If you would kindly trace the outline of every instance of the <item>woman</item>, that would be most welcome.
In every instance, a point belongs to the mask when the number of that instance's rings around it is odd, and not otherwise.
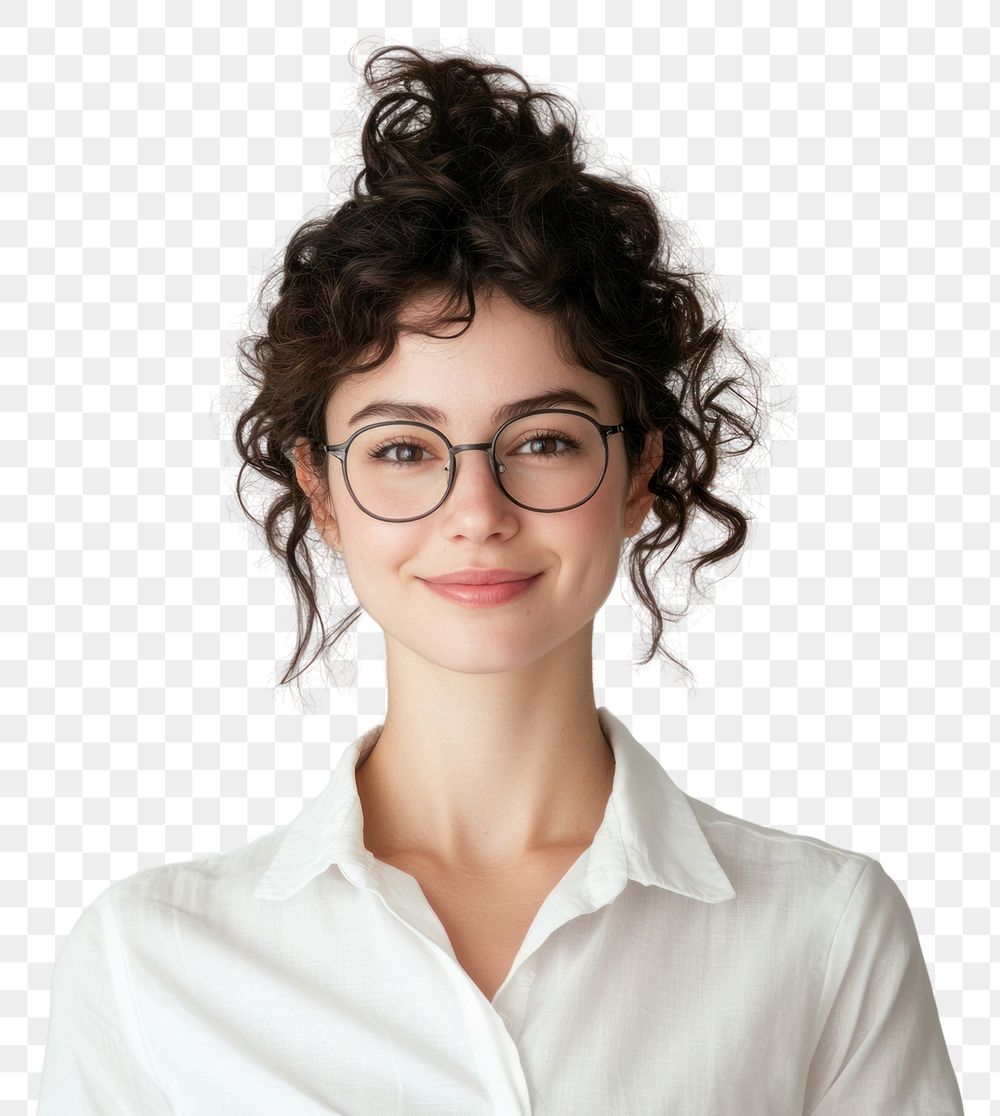
[[[47,1113],[724,1113],[955,1113],[962,1107],[906,899],[873,858],[735,818],[686,796],[592,692],[592,627],[628,550],[634,588],[653,616],[653,657],[664,626],[645,568],[654,555],[669,559],[699,510],[727,529],[724,542],[698,557],[694,570],[740,552],[748,520],[712,483],[733,433],[754,445],[759,410],[752,380],[713,378],[727,344],[749,372],[754,367],[718,324],[705,325],[704,294],[693,276],[670,269],[664,225],[640,188],[586,173],[570,127],[541,120],[558,98],[530,90],[513,71],[460,57],[434,60],[411,48],[385,48],[368,60],[365,77],[382,95],[363,127],[364,169],[351,200],[293,236],[265,331],[243,353],[259,375],[236,437],[245,465],[282,486],[264,524],[269,546],[288,569],[300,603],[300,641],[285,683],[320,617],[309,530],[342,561],[360,603],[386,633],[388,715],[346,750],[326,790],[291,823],[233,853],[143,871],[113,886],[86,910],[59,958],[40,1112]],[[405,55],[382,77],[374,66],[397,49]],[[752,408],[749,418],[723,405],[726,392]]]

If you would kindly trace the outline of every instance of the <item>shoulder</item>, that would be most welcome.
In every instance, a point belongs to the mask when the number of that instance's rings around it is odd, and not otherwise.
[[[248,917],[260,905],[253,895],[254,888],[278,849],[287,826],[281,826],[236,849],[142,869],[110,884],[90,905],[83,914],[92,908],[106,920],[113,920],[117,929],[133,941],[138,934],[148,940],[160,932],[168,935],[185,923],[217,920],[224,923]]]
[[[758,911],[768,910],[777,918],[801,919],[805,915],[822,916],[825,923],[836,922],[847,908],[856,890],[867,902],[893,905],[902,894],[875,857],[807,835],[793,833],[728,814],[709,804],[688,796],[693,812],[719,864],[731,882],[742,908],[746,902]]]

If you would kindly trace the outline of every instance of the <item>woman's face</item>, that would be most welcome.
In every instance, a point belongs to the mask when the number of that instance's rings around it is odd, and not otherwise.
[[[447,500],[430,515],[409,522],[385,523],[362,512],[345,486],[340,460],[328,455],[329,499],[314,489],[314,520],[329,545],[340,551],[359,602],[390,639],[398,641],[415,654],[449,669],[466,673],[488,673],[528,667],[575,636],[585,638],[589,657],[592,620],[614,586],[623,538],[639,529],[649,507],[648,470],[638,475],[630,490],[623,434],[609,436],[607,473],[593,497],[576,508],[554,513],[532,512],[511,502],[495,483],[486,453],[471,450],[457,455],[455,480]],[[326,429],[329,444],[343,442],[360,427],[395,416],[375,415],[351,424],[351,415],[377,398],[417,403],[443,411],[444,419],[432,423],[454,444],[490,441],[497,429],[490,416],[502,404],[566,386],[595,403],[597,421],[608,425],[622,421],[622,407],[612,382],[566,362],[559,355],[550,323],[501,296],[478,301],[474,322],[462,337],[440,340],[403,332],[389,362],[338,385],[327,406]],[[420,580],[468,567],[501,568],[542,573],[525,594],[500,606],[472,608],[441,596]],[[299,442],[298,478],[306,492],[314,482],[305,465],[305,443]]]

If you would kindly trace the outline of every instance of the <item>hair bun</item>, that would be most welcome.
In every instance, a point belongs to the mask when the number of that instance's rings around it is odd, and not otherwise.
[[[532,89],[514,69],[465,57],[432,58],[414,47],[394,45],[381,48],[370,56],[363,70],[367,85],[379,96],[363,125],[361,143],[364,168],[356,181],[355,200],[363,200],[357,189],[363,181],[369,195],[404,201],[421,196],[421,184],[432,185],[435,198],[451,197],[456,204],[480,204],[485,197],[494,197],[498,213],[510,206],[510,196],[529,172],[537,188],[540,167],[551,166],[551,185],[581,171],[585,163],[576,157],[576,112],[559,94]],[[548,125],[538,118],[538,108],[565,109],[571,118],[571,128],[558,119]]]

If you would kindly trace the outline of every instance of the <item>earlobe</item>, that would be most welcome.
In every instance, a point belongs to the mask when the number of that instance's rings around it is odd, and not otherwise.
[[[335,517],[330,514],[325,499],[319,502],[320,511],[317,511],[317,503],[313,501],[313,518],[319,532],[331,550],[340,551],[340,539]]]

